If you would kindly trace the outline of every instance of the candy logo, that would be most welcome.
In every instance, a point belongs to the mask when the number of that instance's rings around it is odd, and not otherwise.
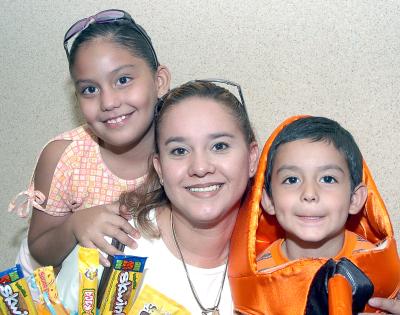
[[[28,311],[18,309],[19,301],[18,295],[19,296],[18,292],[14,293],[10,285],[0,285],[0,293],[3,298],[4,302],[11,313],[11,314],[24,315],[29,315]]]
[[[94,314],[95,298],[95,294],[94,289],[90,289],[88,290],[84,290],[83,295],[83,299],[82,303],[83,303],[82,307],[86,315],[87,314]]]
[[[127,304],[127,300],[124,299],[124,295],[128,290],[131,283],[129,280],[129,273],[127,272],[121,272],[118,279],[116,300],[115,301],[113,314],[126,314],[123,312],[125,307]]]
[[[95,267],[93,268],[88,268],[85,273],[85,275],[88,279],[93,280],[97,277],[97,268]]]
[[[42,286],[42,291],[44,292],[48,292],[49,290],[46,278],[46,274],[42,271],[39,271],[39,278],[41,282]]]

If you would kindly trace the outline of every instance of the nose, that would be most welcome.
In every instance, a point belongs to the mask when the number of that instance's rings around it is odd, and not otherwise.
[[[192,176],[203,177],[207,175],[207,174],[214,173],[216,168],[212,158],[205,153],[199,153],[194,152],[192,155],[189,168],[189,175]]]
[[[303,188],[302,192],[301,199],[306,202],[316,202],[319,200],[318,189],[313,183],[309,183],[305,182],[302,188]]]
[[[111,111],[116,108],[120,107],[120,100],[118,96],[118,92],[113,90],[112,88],[107,88],[109,89],[102,89],[101,92],[101,109],[104,111]]]

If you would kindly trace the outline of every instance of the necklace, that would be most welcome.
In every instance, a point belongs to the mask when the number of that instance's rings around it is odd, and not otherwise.
[[[227,270],[227,264],[226,262],[225,267],[221,284],[217,295],[215,304],[213,307],[209,308],[204,307],[201,303],[193,284],[190,278],[186,263],[185,263],[183,255],[177,240],[173,219],[172,210],[170,213],[170,221],[173,238],[176,247],[178,251],[184,268],[189,285],[193,295],[197,303],[201,309],[202,311],[202,315],[207,315],[211,313],[211,315],[220,315],[218,307],[220,302],[223,288],[226,276]]]

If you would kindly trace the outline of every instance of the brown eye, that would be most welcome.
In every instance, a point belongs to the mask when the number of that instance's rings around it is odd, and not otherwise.
[[[117,82],[117,85],[124,85],[128,83],[132,80],[130,77],[124,76],[122,77],[120,77]]]
[[[291,177],[287,177],[283,182],[285,184],[287,184],[292,185],[300,182],[299,178],[298,178],[294,176],[289,176]]]
[[[188,151],[184,148],[180,147],[178,148],[174,148],[176,149],[171,150],[170,154],[174,155],[181,156],[185,155],[187,152]]]
[[[219,142],[219,143],[214,144],[212,148],[213,151],[221,151],[226,150],[229,146],[229,145],[223,142]]]
[[[324,176],[321,178],[321,182],[329,184],[337,183],[337,180],[332,176]]]
[[[92,86],[88,86],[88,87],[83,88],[81,92],[82,94],[87,95],[95,94],[98,90],[96,87]]]

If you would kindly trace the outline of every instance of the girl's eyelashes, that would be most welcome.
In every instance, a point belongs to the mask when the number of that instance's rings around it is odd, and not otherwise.
[[[82,95],[92,95],[97,93],[98,92],[98,88],[94,86],[86,86],[88,87],[84,87],[80,89]]]
[[[117,81],[116,85],[119,86],[123,86],[129,83],[133,80],[131,77],[127,76],[122,76],[117,79]]]

